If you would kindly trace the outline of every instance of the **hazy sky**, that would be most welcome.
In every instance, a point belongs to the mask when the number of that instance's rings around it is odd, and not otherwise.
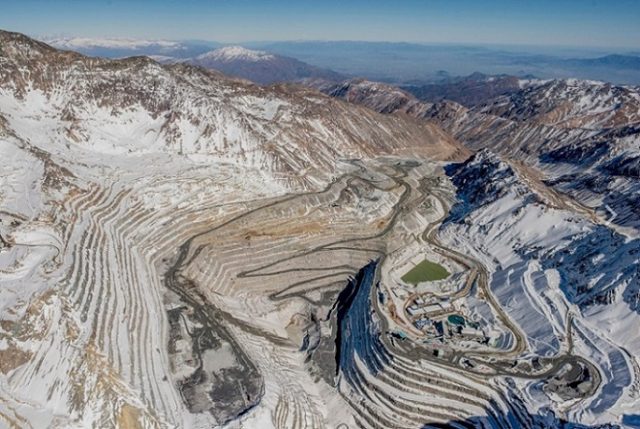
[[[235,42],[274,40],[356,40],[465,43],[493,43],[640,48],[640,0],[348,0],[298,1],[268,0],[0,0],[0,28],[37,36],[66,35],[174,39],[196,39]]]

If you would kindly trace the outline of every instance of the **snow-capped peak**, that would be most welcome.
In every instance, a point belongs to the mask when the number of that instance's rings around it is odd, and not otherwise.
[[[230,61],[240,60],[257,62],[258,61],[271,60],[275,58],[275,56],[264,51],[252,50],[239,46],[227,46],[206,53],[199,56],[196,58],[201,60],[205,59],[229,62]]]

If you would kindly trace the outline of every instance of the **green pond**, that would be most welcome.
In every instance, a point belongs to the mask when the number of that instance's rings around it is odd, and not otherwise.
[[[448,320],[449,323],[456,325],[465,326],[466,322],[465,323],[465,318],[459,315],[455,314],[453,315],[449,315],[447,320]]]
[[[415,285],[421,282],[441,280],[447,278],[450,274],[444,267],[439,264],[426,260],[424,260],[414,267],[401,278],[404,282]]]

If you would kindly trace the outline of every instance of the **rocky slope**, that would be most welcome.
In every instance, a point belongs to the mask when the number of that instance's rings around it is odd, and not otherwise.
[[[336,82],[319,79],[306,79],[303,84],[317,89],[324,93],[333,97],[342,99],[352,103],[362,105],[378,112],[387,114],[398,113],[403,113],[416,118],[423,118],[431,106],[430,104],[421,102],[409,93],[392,85],[360,79],[356,79],[340,82]]]
[[[599,212],[601,216],[618,225],[637,229],[640,225],[639,199],[640,181],[634,172],[640,150],[640,136],[639,132],[640,92],[636,87],[620,87],[598,82],[563,80],[565,81],[529,82],[518,93],[490,100],[481,105],[469,110],[450,105],[435,106],[433,119],[471,149],[489,148],[511,159],[522,161],[541,172],[543,180],[555,189],[569,195],[582,204]]]

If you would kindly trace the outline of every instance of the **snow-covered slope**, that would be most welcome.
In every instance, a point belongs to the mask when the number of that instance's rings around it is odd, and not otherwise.
[[[606,410],[611,415],[625,414],[639,405],[636,385],[640,339],[634,327],[640,323],[640,239],[629,240],[604,226],[594,224],[588,219],[566,210],[557,208],[542,194],[538,194],[507,164],[490,152],[483,149],[466,162],[449,168],[452,181],[458,188],[458,200],[439,234],[445,242],[467,252],[482,261],[491,271],[491,288],[499,302],[526,333],[530,344],[540,352],[557,353],[565,347],[568,335],[572,338],[573,346],[596,364],[602,376],[602,382],[598,394],[579,406],[569,408],[568,418],[575,421],[607,422],[611,418],[601,414]],[[525,383],[520,387],[534,408],[541,399],[536,383]],[[560,400],[557,410],[567,405]]]
[[[618,225],[638,229],[640,225],[640,177],[636,173],[640,147],[640,91],[634,87],[622,87],[598,82],[566,80],[562,81],[524,81],[522,90],[512,95],[491,100],[470,110],[450,104],[433,106],[432,118],[471,149],[489,148],[511,159],[522,161],[542,173],[542,179],[554,188],[573,197],[577,201],[591,209],[597,210],[601,216]]]
[[[490,99],[478,108],[479,112],[518,121],[528,121],[561,128],[574,129],[578,128],[594,130],[637,124],[640,120],[640,99],[639,88],[630,86],[618,86],[603,82],[572,79],[543,81],[537,80],[524,80],[520,82],[521,90],[511,94]]]

